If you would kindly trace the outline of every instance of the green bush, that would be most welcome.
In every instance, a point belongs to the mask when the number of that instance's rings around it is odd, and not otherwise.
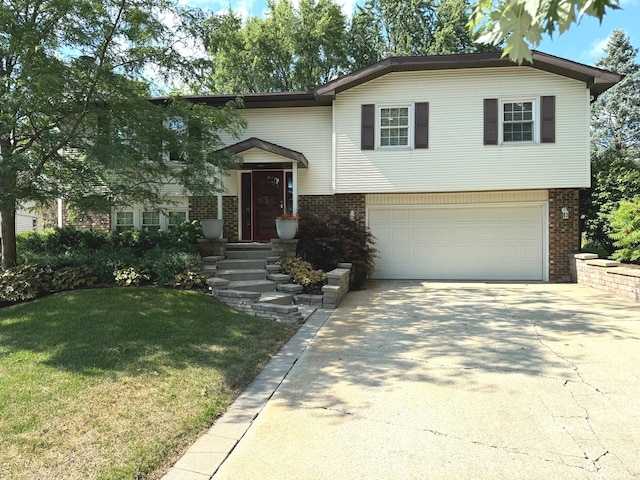
[[[75,267],[65,267],[52,271],[50,287],[50,291],[63,291],[89,287],[94,285],[98,279],[95,273],[85,266],[77,266]]]
[[[143,260],[143,264],[152,274],[152,279],[162,285],[166,285],[174,280],[176,275],[188,269],[199,268],[199,260],[195,253],[188,253],[174,249],[172,250],[160,248],[156,248],[147,252]]]
[[[621,201],[618,208],[611,213],[609,218],[611,227],[610,237],[614,240],[614,246],[619,248],[613,253],[612,257],[617,260],[624,262],[640,263],[640,196],[631,201]]]
[[[308,262],[300,258],[290,257],[283,257],[278,262],[282,272],[290,276],[294,282],[303,286],[304,293],[311,293],[318,294],[322,293],[322,287],[326,282],[327,278],[325,273],[321,270],[314,270],[312,265]]]
[[[5,270],[0,273],[0,303],[16,303],[31,300],[42,294],[50,291],[51,279],[51,268],[38,265],[22,265]]]
[[[376,253],[374,246],[374,238],[370,231],[360,223],[350,220],[346,217],[312,214],[310,215],[302,215],[299,221],[297,255],[310,263],[316,268],[327,272],[336,268],[338,263],[347,262],[352,263],[350,289],[355,290],[362,289],[373,272]]]
[[[150,273],[145,269],[134,267],[127,267],[115,271],[115,283],[119,286],[130,286],[137,287],[149,282],[151,278]]]
[[[171,281],[167,282],[166,286],[178,289],[191,290],[202,289],[206,287],[206,281],[208,277],[203,272],[199,266],[185,268],[183,271],[176,274]]]

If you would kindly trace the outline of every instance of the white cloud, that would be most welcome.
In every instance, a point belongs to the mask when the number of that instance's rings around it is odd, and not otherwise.
[[[589,49],[583,52],[582,57],[587,58],[590,60],[596,60],[602,57],[606,50],[609,41],[609,37],[608,37],[593,40],[589,46]]]

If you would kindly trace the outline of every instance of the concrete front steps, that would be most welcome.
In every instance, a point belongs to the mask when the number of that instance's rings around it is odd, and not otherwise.
[[[281,258],[272,256],[271,244],[257,243],[232,243],[226,245],[225,256],[211,256],[202,258],[204,271],[212,276],[207,282],[215,296],[229,306],[249,314],[288,323],[302,323],[316,308],[301,308],[294,304],[295,295],[302,292],[302,286],[290,283],[290,276],[280,273],[280,267],[275,263]]]

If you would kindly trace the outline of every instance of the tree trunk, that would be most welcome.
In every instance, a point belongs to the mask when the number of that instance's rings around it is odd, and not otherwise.
[[[1,226],[2,250],[2,268],[5,269],[16,266],[17,262],[16,235],[16,225],[15,221],[16,215],[16,209],[13,207],[0,206]]]

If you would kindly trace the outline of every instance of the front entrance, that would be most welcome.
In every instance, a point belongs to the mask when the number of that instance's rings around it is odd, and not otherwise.
[[[276,237],[275,220],[280,214],[291,209],[292,201],[292,173],[279,170],[257,170],[242,174],[242,236],[244,240],[263,241],[268,241]]]

